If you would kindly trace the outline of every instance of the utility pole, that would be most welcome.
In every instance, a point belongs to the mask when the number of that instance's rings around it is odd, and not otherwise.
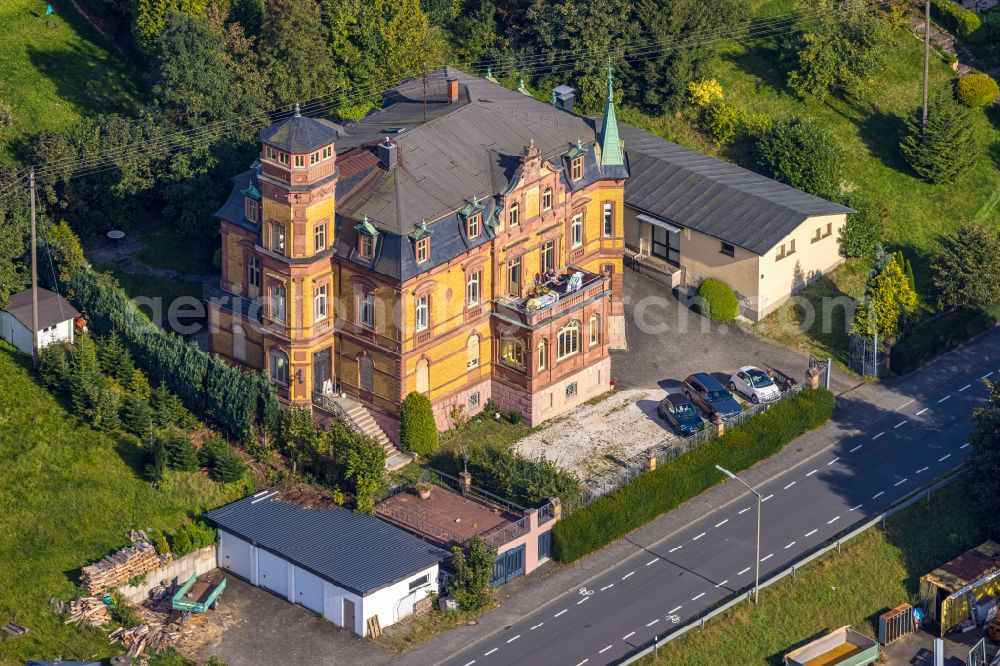
[[[427,76],[428,78],[426,62],[422,63],[422,74],[423,96],[422,102],[423,114],[422,122],[426,124],[427,116]]]
[[[30,236],[32,291],[32,355],[33,365],[37,370],[39,363],[38,334],[38,287],[36,237],[35,182],[35,173],[33,165],[29,170],[30,188]]]
[[[922,128],[925,128],[928,120],[929,58],[930,44],[931,4],[930,0],[925,0],[924,58],[923,67],[923,95],[922,118]]]

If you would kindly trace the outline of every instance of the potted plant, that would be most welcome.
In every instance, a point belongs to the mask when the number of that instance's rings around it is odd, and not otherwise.
[[[429,482],[420,482],[416,484],[416,488],[419,496],[421,500],[425,500],[429,499],[431,494],[432,486]]]

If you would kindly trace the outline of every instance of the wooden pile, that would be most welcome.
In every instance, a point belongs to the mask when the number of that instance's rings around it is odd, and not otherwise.
[[[63,624],[77,624],[86,623],[96,627],[99,627],[110,621],[111,617],[109,607],[104,603],[103,599],[96,597],[83,597],[69,601],[68,608],[70,614]]]
[[[94,564],[82,568],[81,583],[90,594],[96,594],[104,590],[121,586],[136,577],[140,577],[161,566],[161,559],[152,544],[145,540],[139,540],[129,547],[124,548],[106,557]]]
[[[127,656],[136,657],[147,651],[155,654],[174,646],[181,635],[174,627],[156,624],[152,625],[144,624],[137,627],[131,628],[122,627],[109,634],[110,642],[120,641],[127,649]]]

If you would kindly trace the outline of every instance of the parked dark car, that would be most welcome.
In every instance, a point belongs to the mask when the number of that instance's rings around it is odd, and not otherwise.
[[[689,435],[704,429],[705,423],[696,406],[684,395],[678,394],[660,400],[657,410],[659,416],[671,424],[677,434],[684,435]]]
[[[711,376],[706,373],[695,373],[684,380],[683,385],[684,393],[689,399],[700,407],[711,417],[716,413],[726,416],[739,414],[742,410],[739,404],[725,387]]]

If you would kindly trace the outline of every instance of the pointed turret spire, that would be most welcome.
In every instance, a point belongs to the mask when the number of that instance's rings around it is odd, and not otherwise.
[[[602,166],[617,166],[624,165],[624,156],[619,135],[617,120],[614,105],[613,72],[610,56],[607,65],[607,98],[599,139],[601,150],[601,157],[600,161]]]

